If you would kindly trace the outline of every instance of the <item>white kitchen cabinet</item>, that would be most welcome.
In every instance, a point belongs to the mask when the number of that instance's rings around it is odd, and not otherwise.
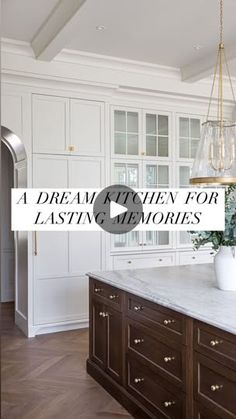
[[[191,118],[187,115],[179,115],[177,120],[178,132],[178,159],[195,159],[196,153],[200,139],[200,135],[202,118],[193,116]]]
[[[88,318],[88,280],[84,273],[89,271],[102,269],[103,257],[103,232],[68,232],[37,232],[37,243],[38,253],[34,258],[35,297],[35,324],[48,324],[59,321],[81,321]],[[45,188],[65,188],[102,187],[104,180],[104,166],[102,158],[90,158],[80,157],[36,154],[34,158],[34,187]]]
[[[169,159],[171,150],[170,143],[170,118],[170,114],[158,113],[151,111],[145,111],[144,114],[144,150],[145,156],[152,158],[157,156],[159,160],[162,159]]]
[[[124,108],[112,107],[111,113],[112,117],[112,148],[111,152],[114,157],[120,157],[139,158],[142,152],[141,147],[142,146],[141,141],[141,111],[134,108]]]
[[[70,102],[70,143],[74,149],[72,154],[100,156],[104,154],[104,106],[102,102],[98,102],[85,100],[71,99]]]
[[[175,252],[164,253],[160,252],[161,253],[154,253],[138,255],[121,255],[113,256],[113,269],[129,269],[148,268],[164,266],[170,266],[175,264]]]
[[[69,112],[69,99],[61,97],[41,95],[33,95],[32,111],[33,135],[33,153],[64,153],[68,151],[69,139],[69,126],[68,122]]]
[[[208,263],[212,263],[214,258],[215,252],[210,249],[208,250],[188,251],[184,251],[179,253],[179,264],[182,265],[195,264]]]

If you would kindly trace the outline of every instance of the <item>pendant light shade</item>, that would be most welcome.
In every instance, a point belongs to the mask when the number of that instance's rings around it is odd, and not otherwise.
[[[236,184],[236,122],[229,121],[225,120],[224,111],[224,68],[226,69],[232,93],[233,100],[236,106],[234,91],[225,52],[225,47],[223,41],[223,0],[220,0],[220,42],[218,48],[217,58],[211,93],[206,121],[203,125],[200,142],[196,155],[191,174],[190,183],[194,185],[223,185]],[[217,79],[218,79],[217,115],[216,119],[209,118],[213,96]]]
[[[202,126],[202,135],[193,166],[190,182],[196,185],[206,184],[223,185],[236,184],[236,124],[224,121],[222,126],[221,121],[207,121]]]

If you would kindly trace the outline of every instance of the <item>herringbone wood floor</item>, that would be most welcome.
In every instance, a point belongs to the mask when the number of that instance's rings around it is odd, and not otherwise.
[[[127,419],[131,417],[109,394],[90,377],[86,373],[85,364],[88,352],[88,330],[64,332],[38,336],[31,339],[26,339],[13,323],[13,312],[14,308],[11,303],[2,304],[2,419],[112,419]]]

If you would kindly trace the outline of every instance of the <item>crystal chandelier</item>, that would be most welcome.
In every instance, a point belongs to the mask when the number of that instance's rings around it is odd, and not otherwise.
[[[218,49],[217,58],[207,116],[206,121],[202,127],[202,131],[201,138],[191,173],[190,183],[194,185],[223,185],[236,184],[236,122],[226,120],[224,114],[224,69],[226,69],[226,73],[228,77],[234,102],[236,107],[234,91],[225,52],[225,48],[223,40],[223,0],[220,0],[220,41]],[[211,120],[210,113],[213,96],[217,82],[217,78],[218,81],[217,116],[215,120]]]

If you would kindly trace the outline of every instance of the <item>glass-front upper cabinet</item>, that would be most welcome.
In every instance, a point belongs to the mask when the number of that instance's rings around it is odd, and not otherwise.
[[[145,115],[145,120],[144,124],[145,130],[145,155],[149,157],[169,158],[170,154],[169,135],[169,117],[170,116],[148,112]]]
[[[170,184],[170,168],[168,164],[161,163],[157,163],[154,161],[144,162],[144,178],[143,182],[144,188],[169,188]],[[170,245],[170,235],[169,231],[163,231],[159,232],[155,231],[148,231],[144,233],[143,246],[153,247],[158,246],[165,247]]]
[[[181,163],[177,165],[178,171],[178,186],[181,188],[189,188],[190,186],[189,182],[190,178],[192,163],[187,163],[181,164]],[[192,247],[192,243],[190,234],[186,231],[182,231],[178,233],[178,245],[181,247]]]
[[[196,155],[201,133],[201,117],[194,117],[178,116],[178,128],[179,148],[178,153],[180,159],[194,159]]]
[[[113,150],[112,154],[119,156],[139,156],[140,150],[140,115],[139,111],[118,109],[113,109],[113,139],[114,137],[113,146]]]

